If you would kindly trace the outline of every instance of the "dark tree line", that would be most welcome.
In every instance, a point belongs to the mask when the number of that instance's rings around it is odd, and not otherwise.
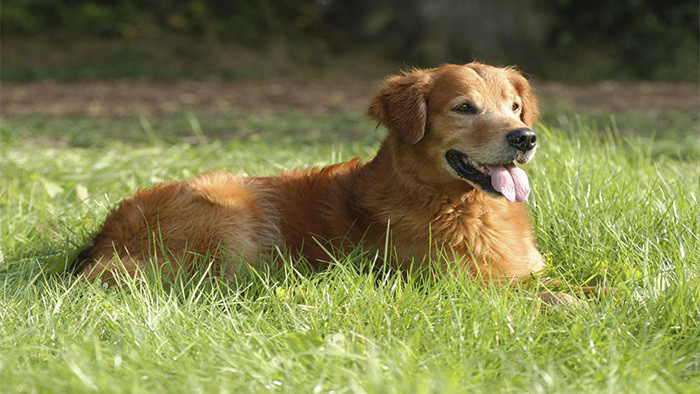
[[[18,37],[90,37],[131,39],[154,38],[164,35],[181,35],[196,39],[231,42],[254,48],[274,39],[314,46],[338,53],[369,47],[381,50],[389,57],[406,62],[421,64],[436,61],[463,61],[474,57],[536,65],[553,56],[594,59],[614,63],[616,72],[629,77],[662,77],[698,67],[699,21],[700,10],[697,1],[669,0],[641,0],[619,1],[597,0],[426,0],[252,0],[248,1],[182,0],[129,1],[125,0],[2,0],[0,16],[2,20],[0,26],[3,39]]]

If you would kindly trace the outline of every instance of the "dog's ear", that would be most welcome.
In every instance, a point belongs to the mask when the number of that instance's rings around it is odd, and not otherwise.
[[[399,76],[388,77],[384,82],[379,92],[372,101],[368,110],[369,116],[385,126],[392,132],[397,134],[407,143],[413,145],[422,139],[425,132],[427,117],[427,105],[426,100],[432,83],[430,72],[426,70],[418,70]]]
[[[515,88],[522,101],[522,108],[520,118],[530,129],[536,121],[538,116],[538,105],[536,96],[534,94],[531,86],[525,77],[519,72],[513,69],[508,69],[509,79]]]

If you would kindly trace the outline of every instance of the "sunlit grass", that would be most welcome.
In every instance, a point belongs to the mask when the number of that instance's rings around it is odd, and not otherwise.
[[[272,175],[284,168],[318,166],[355,157],[370,158],[384,133],[357,113],[318,117],[299,114],[196,117],[202,133],[193,128],[188,114],[156,119],[4,118],[2,126],[0,201],[0,387],[9,391],[153,391],[326,391],[375,392],[533,391],[688,392],[696,390],[700,375],[700,331],[699,150],[691,123],[689,132],[656,130],[637,136],[617,132],[630,124],[550,116],[537,129],[543,143],[534,162],[526,167],[533,186],[530,207],[540,248],[552,267],[549,275],[573,284],[600,283],[618,288],[617,292],[582,309],[543,310],[526,289],[482,288],[463,276],[399,272],[380,266],[371,250],[338,257],[327,272],[310,273],[294,258],[287,261],[284,272],[255,272],[236,284],[203,277],[132,281],[123,289],[105,289],[61,274],[66,255],[96,230],[111,206],[135,189],[169,179],[182,179],[206,170],[223,169],[242,175]]]

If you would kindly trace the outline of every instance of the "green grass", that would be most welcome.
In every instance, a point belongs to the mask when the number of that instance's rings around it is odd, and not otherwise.
[[[526,167],[533,186],[530,205],[540,248],[552,267],[550,275],[572,284],[601,283],[619,288],[616,293],[579,309],[543,310],[526,289],[479,287],[464,276],[398,272],[381,266],[370,251],[339,257],[327,272],[309,273],[294,260],[287,261],[284,272],[261,272],[240,283],[182,278],[169,283],[152,277],[119,290],[76,281],[62,273],[65,257],[97,229],[110,207],[134,189],[168,179],[182,179],[204,170],[223,169],[246,175],[271,175],[284,168],[324,165],[356,156],[370,159],[384,133],[356,112],[317,117],[295,113],[276,115],[209,115],[186,113],[155,119],[99,119],[83,117],[32,117],[3,119],[1,141],[0,224],[0,390],[11,392],[125,392],[240,392],[278,390],[289,392],[453,392],[457,391],[636,392],[697,392],[700,381],[700,207],[699,152],[696,115],[668,115],[677,122],[650,128],[641,115],[627,114],[616,119],[548,113],[537,129],[543,144],[534,162]]]

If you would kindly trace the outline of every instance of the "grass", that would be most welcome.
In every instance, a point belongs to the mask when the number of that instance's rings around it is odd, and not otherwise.
[[[16,392],[212,392],[284,391],[289,392],[415,392],[498,391],[561,392],[583,391],[630,392],[697,392],[700,379],[700,304],[699,155],[696,115],[674,114],[673,130],[661,127],[635,134],[619,131],[647,127],[641,115],[627,114],[618,118],[548,114],[537,128],[543,146],[527,169],[534,190],[529,203],[540,247],[552,267],[550,275],[572,284],[600,283],[619,288],[617,292],[584,308],[544,310],[525,289],[480,287],[462,275],[432,275],[400,272],[382,267],[370,250],[337,257],[328,271],[311,274],[291,258],[282,273],[259,272],[237,283],[203,279],[202,273],[191,279],[133,281],[124,290],[107,289],[62,275],[66,255],[96,230],[112,205],[136,188],[213,169],[249,175],[271,175],[284,168],[327,164],[357,156],[370,158],[383,134],[357,112],[318,117],[295,113],[272,115],[209,115],[188,113],[153,119],[101,119],[82,117],[20,117],[3,119],[1,137],[0,234],[0,390]]]

